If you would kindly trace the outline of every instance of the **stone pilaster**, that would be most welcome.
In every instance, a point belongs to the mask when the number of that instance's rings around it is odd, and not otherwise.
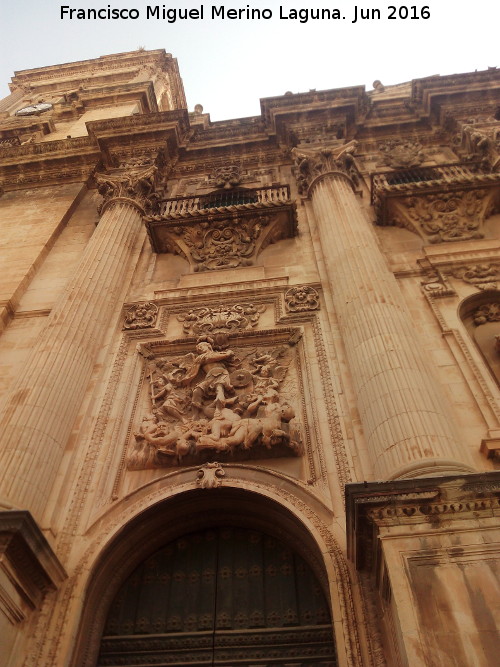
[[[19,373],[0,415],[0,468],[2,472],[0,502],[6,508],[28,509],[39,522],[56,477],[61,458],[79,410],[98,354],[116,306],[125,296],[126,280],[134,245],[142,225],[143,206],[153,191],[156,167],[148,167],[117,174],[97,176],[100,193],[104,196],[101,220],[63,293],[50,314],[47,324]]]
[[[352,152],[356,146],[354,142],[337,151],[302,152],[296,148],[296,173],[299,191],[310,196],[318,228],[327,273],[352,376],[361,418],[376,479],[443,474],[471,470],[460,461],[464,456],[457,436],[444,408],[444,401],[411,325],[411,319],[393,274],[389,271],[373,231],[363,213],[353,189],[357,174]]]
[[[500,560],[500,473],[489,473],[411,480],[346,485],[346,512],[348,555],[357,570],[372,582],[374,594],[388,649],[388,664],[409,667],[468,665],[487,667],[498,662],[499,633],[498,602],[500,595],[498,568]]]

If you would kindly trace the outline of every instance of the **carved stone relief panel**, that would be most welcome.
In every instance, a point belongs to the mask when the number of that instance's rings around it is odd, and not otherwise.
[[[221,269],[230,269],[253,265],[259,253],[271,244],[295,234],[296,224],[293,206],[284,205],[268,212],[253,210],[258,204],[244,204],[239,207],[246,210],[215,214],[202,214],[198,210],[192,215],[177,221],[147,219],[147,227],[155,252],[169,252],[183,256],[189,263],[193,271],[200,272]]]
[[[235,305],[224,304],[213,307],[197,307],[178,315],[178,320],[183,322],[184,333],[193,335],[212,334],[216,332],[222,332],[229,333],[236,330],[242,330],[255,327],[259,320],[260,314],[264,312],[267,307],[263,304],[244,303]]]
[[[421,235],[426,242],[433,244],[452,241],[460,241],[483,238],[482,226],[484,219],[493,212],[495,205],[493,193],[485,189],[434,193],[422,196],[416,196],[394,199],[393,204],[393,224],[406,228]]]
[[[203,464],[217,454],[218,459],[235,461],[303,455],[301,419],[298,410],[300,393],[297,364],[294,351],[298,330],[279,329],[259,332],[250,331],[226,335],[222,333],[170,342],[162,341],[141,345],[140,351],[145,358],[144,383],[128,455],[128,468],[134,470],[170,466]]]
[[[304,285],[291,288],[285,293],[285,300],[286,310],[291,313],[304,312],[318,310],[320,306],[319,295],[316,289],[311,286]]]
[[[390,139],[379,145],[379,151],[382,157],[381,161],[383,165],[397,169],[417,167],[421,165],[425,158],[422,149],[422,145],[417,141],[412,140]]]
[[[156,323],[158,312],[158,306],[151,302],[146,302],[142,303],[134,304],[126,308],[125,312],[123,330],[134,330],[154,327]]]

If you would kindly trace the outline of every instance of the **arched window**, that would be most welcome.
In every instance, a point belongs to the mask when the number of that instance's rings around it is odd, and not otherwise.
[[[489,369],[496,380],[500,385],[500,290],[484,290],[465,299],[460,308],[460,316],[470,336],[481,353]]]

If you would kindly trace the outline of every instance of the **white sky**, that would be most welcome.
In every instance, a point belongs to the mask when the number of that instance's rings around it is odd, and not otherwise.
[[[388,85],[434,74],[442,75],[500,66],[500,2],[496,0],[409,0],[407,7],[429,7],[430,18],[426,20],[387,20],[390,2],[400,6],[395,0],[360,0],[359,8],[380,8],[383,19],[353,23],[355,2],[351,0],[282,0],[216,1],[168,0],[158,3],[169,8],[204,7],[205,19],[181,21],[171,24],[164,20],[145,19],[147,5],[158,4],[141,0],[0,0],[0,98],[8,94],[7,84],[15,70],[81,60],[144,47],[148,49],[164,48],[178,60],[190,111],[197,102],[216,120],[260,114],[259,98],[283,94],[288,90],[300,92],[364,84],[369,90],[376,78]],[[60,20],[60,7],[85,8],[108,7],[115,8],[138,8],[142,17],[138,20]],[[272,20],[210,20],[211,5],[222,5],[228,8],[270,8],[274,14]],[[286,16],[291,9],[320,8],[339,9],[344,20],[311,20],[307,23],[279,18],[280,4]]]

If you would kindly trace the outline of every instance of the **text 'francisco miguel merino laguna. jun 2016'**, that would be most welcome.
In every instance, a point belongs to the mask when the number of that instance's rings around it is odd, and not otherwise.
[[[336,20],[345,20],[355,23],[359,21],[396,20],[425,20],[431,17],[430,5],[385,5],[378,8],[368,8],[347,2],[342,8],[321,8],[280,6],[276,9],[251,7],[248,3],[245,7],[234,8],[223,5],[200,5],[196,7],[176,7],[165,5],[149,5],[140,8],[128,7],[115,7],[109,3],[106,7],[94,8],[80,8],[67,5],[60,5],[60,19],[65,20],[135,20],[139,19],[158,20],[168,22],[204,20],[254,21],[278,19],[296,21],[303,23],[313,20],[331,21]]]

